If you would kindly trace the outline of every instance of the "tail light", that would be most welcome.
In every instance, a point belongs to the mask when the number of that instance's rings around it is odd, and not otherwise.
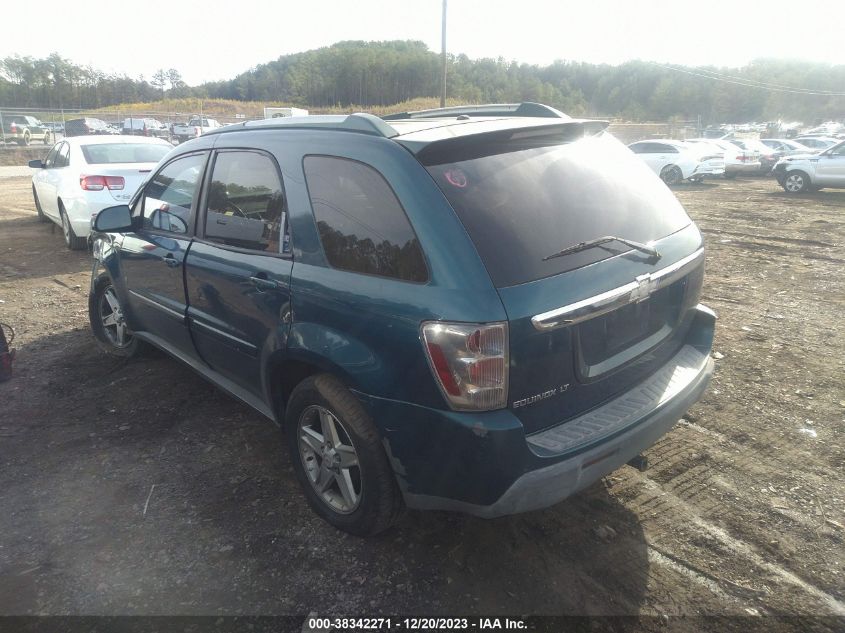
[[[106,188],[110,190],[122,190],[125,185],[125,181],[123,177],[117,176],[87,175],[80,176],[80,185],[83,190],[90,191],[100,191]]]
[[[10,133],[14,134],[17,133],[17,127],[15,123],[13,121],[10,125]]]
[[[194,128],[195,136],[196,137],[197,137],[201,135],[201,128],[197,127]]]
[[[476,324],[441,322],[429,322],[422,325],[422,335],[427,358],[441,390],[451,408],[457,410],[483,411],[503,408],[507,405],[508,387],[508,328],[506,323]]]

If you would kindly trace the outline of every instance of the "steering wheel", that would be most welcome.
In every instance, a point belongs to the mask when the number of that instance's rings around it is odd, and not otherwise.
[[[247,217],[246,213],[243,210],[230,200],[226,200],[225,204],[223,206],[223,210],[227,211],[231,210],[234,215],[245,218]]]

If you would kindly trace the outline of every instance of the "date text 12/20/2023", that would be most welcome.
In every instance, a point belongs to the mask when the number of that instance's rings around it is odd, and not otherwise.
[[[360,630],[377,631],[384,631],[397,629],[418,630],[523,630],[527,628],[526,622],[519,618],[482,617],[468,618],[419,617],[405,618],[331,618],[309,617],[307,621],[305,630],[312,631],[325,631],[329,630],[348,631]]]

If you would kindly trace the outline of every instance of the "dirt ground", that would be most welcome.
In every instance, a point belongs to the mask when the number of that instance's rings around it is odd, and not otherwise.
[[[37,221],[27,178],[0,179],[0,320],[16,327],[18,355],[13,380],[0,385],[0,614],[635,614],[659,616],[641,625],[659,630],[665,615],[689,630],[725,630],[726,625],[673,617],[706,615],[755,616],[845,616],[845,451],[841,434],[845,423],[845,192],[826,191],[790,198],[770,179],[743,179],[677,187],[676,193],[705,234],[708,248],[704,302],[717,311],[716,376],[707,394],[667,436],[646,453],[650,467],[643,473],[626,466],[578,496],[546,511],[488,521],[446,513],[408,513],[398,526],[379,538],[363,540],[339,533],[314,516],[299,490],[277,428],[163,354],[124,363],[99,352],[88,329],[86,301],[90,271],[89,254],[66,251],[59,231]],[[845,619],[805,620],[773,620],[769,630],[842,627]]]

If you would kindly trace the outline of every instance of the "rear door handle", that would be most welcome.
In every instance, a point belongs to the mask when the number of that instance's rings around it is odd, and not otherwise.
[[[162,260],[167,266],[171,268],[177,268],[181,263],[181,261],[176,259],[172,253],[169,253],[162,258]]]
[[[279,288],[279,283],[276,281],[268,278],[260,273],[258,275],[249,277],[250,284],[260,290],[271,290]]]

